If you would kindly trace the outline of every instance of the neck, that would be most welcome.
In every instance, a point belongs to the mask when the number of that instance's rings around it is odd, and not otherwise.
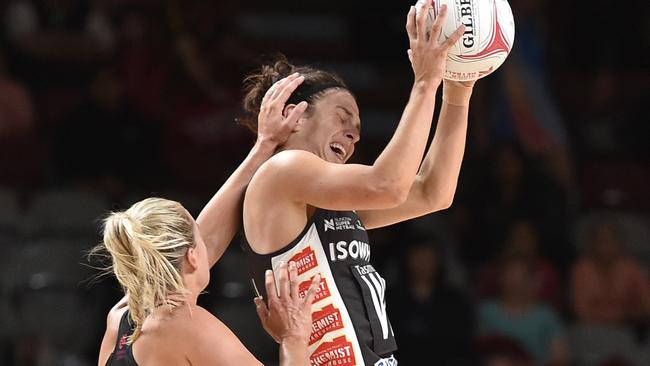
[[[184,294],[182,293],[169,293],[166,300],[166,304],[161,304],[161,306],[169,305],[175,307],[185,305],[196,305],[198,298],[198,292],[188,290],[188,292]]]
[[[300,141],[289,141],[284,145],[277,149],[278,152],[288,150],[301,150],[309,152],[321,158],[321,159],[325,159],[324,158],[321,153],[307,144],[306,142]]]

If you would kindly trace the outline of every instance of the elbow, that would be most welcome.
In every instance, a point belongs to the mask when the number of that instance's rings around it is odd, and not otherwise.
[[[386,207],[395,207],[403,204],[406,200],[409,194],[410,186],[395,180],[386,179],[379,183],[376,189],[378,196],[385,203]]]
[[[424,186],[424,190],[422,195],[426,201],[426,204],[429,212],[434,212],[444,210],[449,208],[452,206],[455,196],[455,190],[445,191],[426,189],[426,186]]]
[[[409,192],[409,188],[398,185],[398,186],[392,188],[391,192],[389,193],[390,201],[391,205],[395,207],[401,205],[406,202]]]
[[[453,203],[455,194],[452,193],[442,198],[439,202],[437,206],[436,208],[435,206],[435,211],[438,211],[447,209],[451,207]]]
[[[442,197],[435,199],[429,199],[427,204],[429,213],[430,212],[435,212],[447,209],[451,207],[453,202],[453,194],[452,196],[446,197]]]

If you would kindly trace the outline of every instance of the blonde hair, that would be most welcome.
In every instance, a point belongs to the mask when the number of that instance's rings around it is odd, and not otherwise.
[[[180,203],[162,198],[148,198],[134,204],[125,212],[113,212],[104,221],[103,243],[92,251],[105,250],[109,253],[112,260],[110,267],[128,297],[129,314],[135,326],[134,332],[129,338],[129,343],[135,341],[141,333],[142,322],[158,306],[172,303],[168,298],[169,293],[186,293],[179,270],[188,248],[195,246],[193,221]]]

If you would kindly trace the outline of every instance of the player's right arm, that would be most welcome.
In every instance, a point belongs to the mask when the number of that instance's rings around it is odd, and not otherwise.
[[[440,15],[433,24],[430,39],[426,34],[426,23],[427,9],[422,9],[417,16],[413,6],[409,12],[406,26],[410,43],[409,53],[414,74],[414,81],[409,100],[405,108],[398,127],[389,143],[377,159],[373,165],[345,164],[335,164],[327,162],[308,152],[302,151],[285,151],[274,156],[261,169],[251,183],[251,188],[263,189],[265,194],[273,194],[293,201],[332,210],[369,209],[377,209],[394,207],[404,202],[412,185],[421,162],[429,135],[435,104],[435,97],[443,76],[448,50],[462,35],[461,27],[446,41],[439,44],[438,39],[446,14],[446,6],[442,6]]]
[[[208,252],[209,262],[211,268],[223,254],[241,225],[241,218],[242,204],[244,192],[250,181],[260,166],[275,153],[277,146],[285,142],[300,117],[306,108],[306,104],[298,105],[286,119],[282,116],[281,112],[290,94],[302,83],[303,78],[296,73],[284,78],[273,85],[267,92],[262,103],[262,107],[265,111],[264,115],[259,117],[258,138],[252,150],[246,158],[207,204],[196,219],[201,234],[205,241]]]

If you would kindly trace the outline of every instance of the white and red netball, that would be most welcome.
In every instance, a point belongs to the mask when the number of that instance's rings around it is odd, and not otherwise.
[[[435,0],[433,9],[429,11],[428,26],[430,28],[442,5],[446,4],[448,8],[447,16],[442,31],[441,40],[448,38],[461,24],[465,24],[465,32],[460,40],[450,49],[444,79],[462,81],[478,79],[488,75],[497,69],[506,59],[513,45],[515,33],[514,21],[511,9],[507,0]],[[418,11],[423,3],[431,0],[419,0],[415,6]]]

